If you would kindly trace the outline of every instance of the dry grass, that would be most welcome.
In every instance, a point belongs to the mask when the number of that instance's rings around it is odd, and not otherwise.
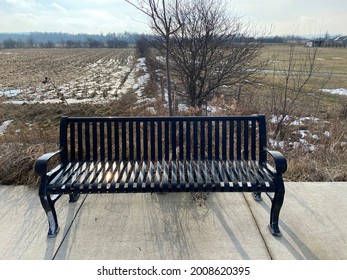
[[[72,116],[116,116],[139,115],[143,114],[144,108],[133,109],[133,99],[129,95],[113,103],[105,104],[71,104],[69,107],[64,104],[47,105],[18,105],[0,104],[0,124],[5,120],[14,120],[8,127],[5,134],[0,136],[0,160],[2,163],[0,166],[0,184],[12,184],[17,185],[21,184],[35,186],[38,182],[38,178],[33,169],[36,159],[44,153],[54,151],[59,148],[59,122],[61,117],[65,115]]]
[[[0,105],[0,110],[5,114],[8,112],[6,119],[14,120],[11,124],[4,135],[0,137],[0,159],[3,164],[0,165],[0,184],[18,184],[33,185],[37,183],[37,177],[34,173],[33,167],[37,158],[45,152],[57,150],[58,146],[58,131],[54,127],[54,118],[49,118],[45,119],[41,118],[45,113],[37,108],[32,108],[25,106],[19,106],[16,108],[13,106]],[[41,116],[34,121],[35,112]],[[52,112],[47,108],[46,114]]]
[[[320,66],[319,72],[324,73],[347,74],[346,64],[347,58],[347,50],[344,48],[318,48],[317,57],[317,61]],[[272,65],[277,64],[281,62],[288,61],[290,52],[289,51],[290,47],[287,45],[269,45],[265,50],[262,55],[262,59],[265,59],[271,62],[268,66],[268,70],[273,70]],[[295,54],[304,56],[309,52],[313,49],[302,46],[295,46]]]

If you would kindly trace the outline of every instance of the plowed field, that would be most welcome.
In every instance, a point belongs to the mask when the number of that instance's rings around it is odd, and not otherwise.
[[[75,102],[111,100],[133,89],[133,86],[136,82],[137,71],[136,66],[135,51],[130,49],[39,49],[37,50],[12,50],[0,52],[0,95],[19,103],[20,102],[33,103],[60,102],[62,97],[71,102]]]

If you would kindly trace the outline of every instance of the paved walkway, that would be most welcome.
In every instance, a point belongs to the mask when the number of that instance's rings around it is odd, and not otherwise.
[[[62,197],[56,204],[61,230],[55,239],[46,239],[47,221],[36,191],[24,186],[0,186],[0,260],[41,259],[76,259],[80,260],[115,259],[145,260],[220,259],[251,259],[255,260],[278,259],[282,260],[295,259],[338,259],[347,260],[347,183],[299,183],[287,182],[285,200],[281,213],[280,226],[283,236],[279,238],[273,237],[267,227],[269,218],[270,200],[265,196],[263,202],[255,202],[250,194],[234,193],[209,193],[206,200],[202,197],[194,198],[190,193],[160,194],[124,194],[82,195],[77,203],[68,203],[68,196]]]

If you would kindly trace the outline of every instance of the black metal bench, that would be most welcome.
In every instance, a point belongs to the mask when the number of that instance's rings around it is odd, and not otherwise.
[[[48,237],[55,237],[59,229],[57,217],[54,204],[64,194],[69,194],[72,202],[76,201],[81,193],[121,193],[140,192],[144,193],[163,192],[251,192],[256,200],[261,200],[261,193],[267,193],[272,202],[269,227],[273,235],[281,236],[278,224],[280,210],[283,203],[285,190],[282,175],[287,170],[287,161],[281,153],[267,150],[266,121],[263,115],[235,117],[114,117],[62,117],[60,125],[60,150],[45,154],[35,162],[35,170],[41,178],[39,192],[42,205],[47,215],[49,226]],[[49,170],[48,163],[54,156],[58,156],[59,164]],[[273,164],[268,163],[267,154],[273,158]]]

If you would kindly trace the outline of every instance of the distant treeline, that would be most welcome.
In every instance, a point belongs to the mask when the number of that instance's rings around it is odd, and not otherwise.
[[[96,35],[84,34],[77,34],[53,32],[33,32],[29,33],[0,33],[0,48],[10,49],[17,48],[54,48],[58,47],[67,48],[127,48],[131,46],[135,46],[136,42],[141,38],[146,37],[150,37],[152,36],[142,34],[125,32],[123,33],[112,33]],[[269,44],[278,44],[296,41],[297,42],[302,42],[308,39],[307,38],[294,36],[278,36],[255,38],[246,38],[235,36],[236,41],[244,40],[251,41],[260,41]]]
[[[118,34],[112,33],[96,35],[84,34],[78,34],[47,32],[32,32],[30,33],[0,33],[0,48],[12,49],[15,48],[52,48],[56,47],[71,48],[127,48],[131,45],[134,45],[139,38],[144,35],[140,34],[127,32]]]

